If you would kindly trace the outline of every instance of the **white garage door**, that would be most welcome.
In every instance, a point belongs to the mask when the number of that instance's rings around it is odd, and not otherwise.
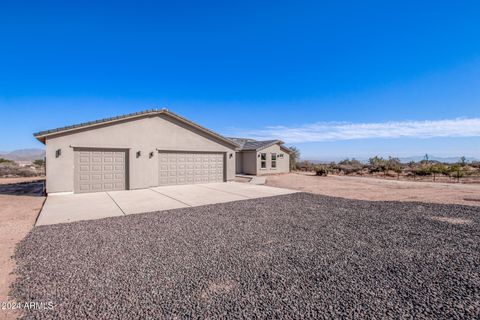
[[[201,153],[179,152],[169,152],[159,151],[159,185],[168,185],[189,184],[215,182],[224,182],[224,153]]]
[[[127,177],[126,172],[126,164],[127,156],[125,150],[111,149],[78,149],[74,151],[74,193],[98,192],[105,191],[122,190],[126,190],[126,181]]]

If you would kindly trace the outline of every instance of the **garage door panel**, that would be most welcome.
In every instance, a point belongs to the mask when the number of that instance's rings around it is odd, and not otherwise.
[[[127,155],[126,151],[102,150],[75,150],[75,163],[74,167],[75,175],[74,191],[77,193],[122,190],[126,190],[126,163]]]
[[[96,184],[91,184],[91,190],[96,191],[102,191],[102,184],[100,183]]]
[[[159,185],[186,184],[216,182],[224,182],[224,153],[214,153],[170,152],[159,151]]]
[[[80,184],[79,186],[79,190],[82,191],[86,192],[90,190],[90,185],[88,184]]]
[[[114,177],[113,173],[106,173],[108,174],[104,174],[103,177],[104,180],[112,180]]]

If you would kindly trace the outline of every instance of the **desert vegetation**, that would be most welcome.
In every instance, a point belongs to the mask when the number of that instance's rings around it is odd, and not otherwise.
[[[44,160],[37,160],[24,162],[16,161],[0,158],[0,178],[7,178],[28,177],[45,176],[45,164]]]
[[[457,163],[447,163],[430,160],[427,154],[422,161],[415,162],[403,163],[397,158],[392,157],[384,158],[377,156],[372,157],[366,162],[362,162],[353,158],[331,163],[316,163],[309,161],[301,161],[296,163],[295,170],[302,171],[315,172],[318,176],[337,175],[376,177],[391,179],[442,182],[461,182],[480,183],[480,162],[470,162],[469,164],[463,156]]]

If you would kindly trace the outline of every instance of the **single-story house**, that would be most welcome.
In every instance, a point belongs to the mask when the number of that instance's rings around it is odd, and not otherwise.
[[[275,140],[259,141],[251,139],[239,138],[228,138],[241,146],[236,153],[236,173],[241,174],[260,175],[282,173],[290,172],[290,158],[291,150],[283,146],[283,142],[280,140]]]
[[[139,112],[35,133],[34,136],[46,146],[46,188],[48,193],[72,192],[79,193],[148,188],[154,186],[232,181],[237,173],[260,174],[277,172],[289,172],[289,150],[281,145],[281,141],[248,141],[239,144],[238,139],[229,139],[190,121],[166,109]]]

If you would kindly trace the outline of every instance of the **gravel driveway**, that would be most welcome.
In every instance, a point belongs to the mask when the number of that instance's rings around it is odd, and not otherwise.
[[[84,318],[109,319],[161,318],[256,318],[330,318],[335,317],[358,318],[475,318],[480,316],[480,207],[399,202],[372,202],[334,198],[303,193],[289,195],[99,220],[59,225],[36,227],[18,247],[16,257],[19,263],[19,277],[12,292],[19,301],[53,301],[54,310],[27,311],[26,317],[61,319]]]

